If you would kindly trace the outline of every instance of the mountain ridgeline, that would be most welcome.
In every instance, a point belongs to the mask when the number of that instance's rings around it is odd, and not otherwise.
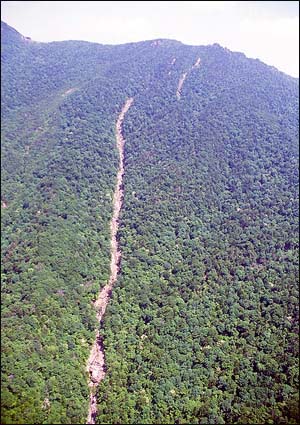
[[[298,81],[263,63],[217,45],[189,46],[176,41],[163,39],[112,46],[78,41],[40,43],[23,36],[5,23],[1,23],[2,53],[2,184],[1,188],[2,260],[2,424],[85,424],[88,413],[90,393],[87,363],[97,332],[105,353],[105,376],[96,388],[97,410],[96,423],[151,424],[299,423],[298,338],[298,182]],[[110,280],[111,234],[114,194],[119,167],[119,154],[116,142],[116,123],[127,98],[134,101],[123,120],[124,152],[121,208],[116,237],[121,255],[118,273],[105,314],[98,323],[94,305],[100,292]]]

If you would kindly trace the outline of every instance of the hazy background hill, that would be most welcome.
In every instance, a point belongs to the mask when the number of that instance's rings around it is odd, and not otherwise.
[[[99,389],[99,423],[295,423],[299,420],[298,403],[298,81],[257,60],[251,60],[218,46],[188,46],[174,40],[157,40],[113,46],[77,41],[38,43],[25,38],[5,23],[1,23],[2,47],[2,341],[2,423],[85,423],[89,395],[85,365],[97,325],[91,301],[109,277],[110,245],[109,223],[112,213],[112,200],[118,163],[114,132],[116,119],[127,97],[135,97],[124,123],[126,151],[125,195],[119,237],[123,255],[121,273],[106,314],[103,331],[108,372]],[[179,100],[176,95],[179,79],[187,72]],[[191,69],[199,57],[201,66]]]

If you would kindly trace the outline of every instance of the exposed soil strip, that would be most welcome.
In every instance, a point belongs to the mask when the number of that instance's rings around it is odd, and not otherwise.
[[[198,58],[194,65],[192,66],[192,70],[193,69],[200,66],[200,58]]]
[[[111,229],[111,249],[110,278],[108,284],[104,286],[94,304],[96,309],[97,320],[101,323],[108,303],[110,298],[112,289],[116,281],[119,269],[121,254],[118,244],[117,237],[116,239],[119,223],[119,216],[123,200],[123,187],[124,165],[124,152],[125,140],[122,134],[122,124],[126,113],[129,109],[133,101],[133,98],[128,98],[118,117],[116,124],[116,141],[119,154],[119,167],[113,201],[113,214],[110,227]],[[105,376],[106,369],[103,342],[98,330],[88,361],[87,367],[90,377],[89,388],[90,386],[90,399],[87,424],[95,424],[95,420],[97,413],[97,407],[96,388],[100,382]]]
[[[179,81],[176,93],[177,99],[178,100],[179,100],[181,96],[181,92],[183,84],[189,72],[190,72],[195,68],[199,67],[200,65],[200,58],[198,58],[195,63],[191,68],[190,70],[182,74]]]
[[[75,88],[71,88],[65,91],[62,95],[64,97],[72,93],[77,90],[79,89],[76,87]]]
[[[179,81],[178,87],[176,93],[177,99],[179,100],[181,96],[181,93],[182,87],[187,75],[187,71],[186,73],[184,73],[181,77]]]

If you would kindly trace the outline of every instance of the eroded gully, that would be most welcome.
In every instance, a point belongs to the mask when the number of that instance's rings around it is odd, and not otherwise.
[[[180,77],[176,93],[177,100],[180,100],[181,96],[182,87],[185,80],[188,74],[194,69],[200,66],[200,58],[198,58],[195,63],[190,69],[190,70],[182,74],[182,76]]]
[[[123,190],[124,162],[124,152],[125,140],[122,133],[122,125],[125,115],[132,104],[133,98],[126,99],[126,101],[118,117],[116,124],[116,142],[119,154],[119,167],[117,175],[117,180],[113,200],[113,214],[110,226],[111,232],[111,252],[110,275],[108,284],[104,286],[94,304],[95,306],[97,319],[100,325],[103,318],[107,306],[110,299],[112,289],[118,276],[121,254],[117,239],[117,234],[119,222],[119,216],[123,200]],[[97,406],[96,389],[100,382],[104,379],[106,369],[103,342],[99,332],[98,331],[88,359],[87,368],[90,378],[89,384],[90,390],[90,397],[87,424],[95,424],[97,412]]]

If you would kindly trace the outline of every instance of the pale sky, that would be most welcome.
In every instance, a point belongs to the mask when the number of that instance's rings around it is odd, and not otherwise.
[[[120,1],[1,1],[1,19],[25,36],[29,36],[36,41],[84,40],[106,44],[117,44],[161,38],[175,39],[186,44],[203,45],[217,43],[233,51],[240,51],[252,58],[257,58],[292,76],[299,77],[299,1]]]

